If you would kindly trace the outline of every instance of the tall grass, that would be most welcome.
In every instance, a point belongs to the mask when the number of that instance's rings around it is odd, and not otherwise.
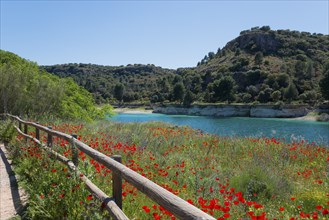
[[[329,148],[313,145],[306,142],[286,143],[281,139],[265,138],[260,139],[250,138],[221,138],[217,136],[205,134],[186,127],[179,127],[157,122],[137,124],[131,123],[125,124],[102,121],[90,124],[79,124],[59,123],[53,124],[53,128],[68,133],[76,133],[81,141],[107,155],[120,154],[125,165],[210,214],[219,219],[228,218],[234,219],[245,218],[271,219],[275,218],[294,219],[305,217],[328,217],[329,188],[328,174]],[[101,204],[80,185],[79,177],[75,177],[62,165],[31,143],[24,144],[12,142],[11,149],[17,152],[14,159],[17,167],[16,172],[22,177],[30,195],[30,203],[26,216],[30,218],[59,218],[82,219],[88,216],[93,219],[102,218],[107,214],[101,211]],[[153,202],[124,180],[123,187],[123,210],[130,219],[174,219],[173,215]],[[79,167],[93,182],[110,195],[111,191],[111,171],[82,153],[79,153]],[[54,137],[54,149],[71,158],[70,144]],[[42,139],[46,142],[46,135]]]

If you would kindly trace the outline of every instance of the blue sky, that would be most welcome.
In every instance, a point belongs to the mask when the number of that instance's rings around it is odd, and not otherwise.
[[[257,26],[269,25],[273,30],[286,29],[328,34],[329,30],[329,5],[328,0],[316,1],[233,1],[111,1],[36,1],[1,0],[1,49],[13,52],[24,58],[36,62],[41,65],[47,65],[69,63],[91,63],[104,65],[151,64],[167,68],[193,67],[210,51],[216,52],[218,47],[223,48],[226,43],[239,35],[240,31]]]

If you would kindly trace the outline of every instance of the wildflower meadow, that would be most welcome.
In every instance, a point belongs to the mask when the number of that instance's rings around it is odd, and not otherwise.
[[[157,122],[135,124],[131,123],[124,124],[103,121],[87,124],[67,123],[57,122],[52,124],[53,129],[70,134],[78,134],[78,139],[108,156],[121,155],[123,164],[209,214],[219,219],[329,219],[329,148],[305,141],[289,143],[283,139],[267,137],[259,138],[235,138],[221,137],[200,132],[187,127],[179,127]],[[17,135],[17,139],[11,142],[9,149],[15,165],[15,172],[20,176],[21,182],[29,194],[29,202],[25,217],[36,219],[107,219],[107,212],[102,209],[104,205],[85,189],[80,177],[70,172],[70,170],[32,142],[24,142],[23,138]],[[171,213],[151,200],[127,182],[123,181],[123,210],[130,219],[177,219]],[[112,171],[80,151],[78,168],[101,189],[111,195]],[[72,149],[69,142],[53,137],[53,149],[70,159],[72,155]],[[43,143],[48,141],[46,134],[41,133]],[[31,128],[28,133],[35,136],[34,132]]]

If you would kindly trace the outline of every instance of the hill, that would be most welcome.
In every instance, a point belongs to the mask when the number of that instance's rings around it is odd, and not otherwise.
[[[319,83],[329,69],[329,35],[286,30],[272,30],[267,25],[261,28],[257,27],[242,31],[238,37],[227,43],[223,49],[218,49],[216,53],[210,52],[194,67],[174,70],[166,69],[152,65],[130,65],[118,67],[103,66],[88,64],[69,64],[40,67],[47,71],[61,77],[72,77],[78,84],[83,86],[89,91],[93,93],[98,103],[117,100],[126,102],[141,101],[162,102],[166,100],[182,102],[187,105],[194,101],[212,103],[220,102],[255,103],[297,102],[313,104],[324,99],[319,87]]]
[[[65,65],[44,66],[40,67],[50,73],[54,74],[61,77],[72,77],[77,83],[85,88],[89,91],[92,92],[97,103],[110,102],[117,100],[127,102],[149,100],[150,97],[158,91],[165,93],[168,89],[166,87],[166,82],[174,78],[175,72],[174,70],[166,69],[152,65],[147,65],[137,64],[117,67],[111,66],[106,66],[91,64],[63,64]]]

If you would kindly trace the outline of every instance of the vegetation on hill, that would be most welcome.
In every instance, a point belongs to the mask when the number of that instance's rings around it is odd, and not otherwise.
[[[219,102],[258,103],[294,102],[314,104],[329,98],[324,94],[328,89],[326,83],[319,83],[324,77],[325,72],[329,70],[329,36],[327,35],[286,30],[271,30],[269,26],[255,27],[250,30],[242,31],[238,37],[230,42],[222,49],[218,49],[216,53],[210,51],[194,68],[180,68],[176,70],[165,69],[151,65],[143,65],[139,64],[116,67],[87,64],[69,64],[49,66],[42,66],[41,68],[61,77],[71,77],[80,85],[92,92],[98,103],[121,101],[125,102],[148,101],[152,102],[175,101],[188,105],[194,101],[214,103]]]
[[[273,31],[267,26],[259,28],[257,27],[250,30],[242,31],[239,37],[229,42],[221,51],[219,48],[216,54],[210,52],[195,68],[189,71],[199,74],[210,82],[207,85],[208,92],[212,94],[207,101],[216,101],[216,87],[214,81],[223,79],[225,77],[230,77],[234,79],[236,96],[231,98],[231,101],[246,102],[250,102],[257,101],[262,103],[282,101],[287,102],[295,101],[312,104],[316,101],[322,100],[326,98],[320,91],[319,83],[322,79],[325,73],[329,68],[329,36],[320,34],[285,30],[281,30]]]
[[[138,100],[139,101],[147,101],[160,90],[162,94],[169,93],[170,89],[170,84],[174,76],[175,71],[154,66],[155,65],[143,65],[139,64],[116,67],[90,64],[63,64],[65,65],[42,66],[42,69],[61,77],[72,77],[77,83],[85,88],[94,95],[97,103],[120,101],[129,102]]]
[[[110,109],[109,105],[102,108],[96,108],[94,104],[94,100],[91,94],[82,87],[78,86],[71,78],[60,78],[43,70],[39,70],[37,64],[26,60],[12,53],[6,51],[0,50],[0,95],[0,113],[10,113],[15,115],[39,116],[51,115],[56,117],[75,119],[84,119],[89,120],[103,117]]]

